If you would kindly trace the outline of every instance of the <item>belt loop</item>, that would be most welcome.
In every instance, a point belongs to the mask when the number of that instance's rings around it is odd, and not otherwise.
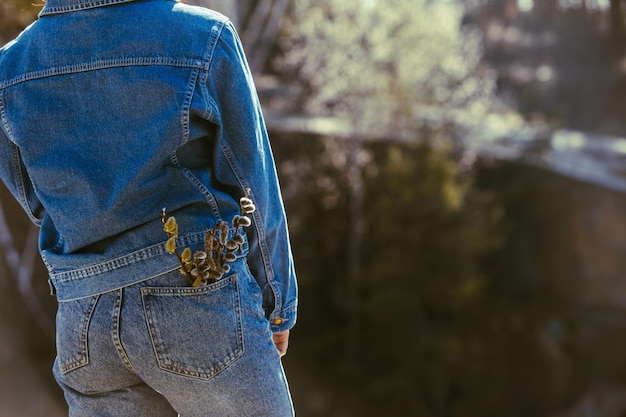
[[[49,279],[48,282],[50,290],[50,295],[55,296],[57,294],[56,289],[52,280],[53,279]]]

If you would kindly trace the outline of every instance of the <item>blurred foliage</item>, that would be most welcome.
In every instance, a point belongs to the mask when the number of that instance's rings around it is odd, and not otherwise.
[[[548,408],[550,389],[535,388],[530,381],[554,376],[535,334],[546,316],[516,303],[520,293],[514,289],[518,282],[506,279],[500,251],[512,232],[504,220],[506,209],[500,196],[476,185],[477,168],[471,155],[454,148],[454,136],[482,125],[486,117],[501,108],[494,94],[494,76],[479,65],[482,53],[480,36],[462,25],[463,3],[450,1],[396,0],[384,3],[374,0],[296,1],[284,29],[277,69],[289,80],[301,87],[296,107],[313,116],[331,116],[348,122],[355,137],[384,139],[351,146],[352,140],[328,138],[275,140],[291,227],[301,286],[300,324],[293,336],[300,365],[310,362],[307,372],[316,376],[318,387],[330,386],[321,404],[300,405],[304,415],[404,415],[466,417],[542,415]],[[363,188],[361,249],[356,310],[349,307],[352,288],[346,248],[355,237],[352,203],[357,196],[351,169],[355,162],[360,166]],[[526,390],[529,401],[518,398],[519,389]]]
[[[482,124],[492,111],[499,111],[494,76],[481,65],[482,43],[479,34],[460,25],[465,7],[490,1],[368,0],[293,0],[279,40],[280,51],[273,68],[299,92],[291,110],[341,119],[350,125],[361,146],[352,148],[350,139],[271,133],[289,219],[301,291],[298,327],[294,329],[290,354],[285,357],[299,416],[332,416],[509,417],[546,416],[582,391],[587,382],[597,376],[575,340],[581,327],[574,311],[584,268],[570,246],[572,222],[566,215],[577,202],[562,190],[580,189],[566,180],[536,170],[513,165],[490,167],[454,147],[452,139],[466,128]],[[354,236],[351,205],[355,195],[350,166],[357,163],[362,181],[361,241],[356,310],[348,308],[346,300],[350,287],[346,246]],[[29,0],[0,0],[0,42],[7,42],[37,15]],[[626,339],[617,344],[616,352],[626,345]]]
[[[493,280],[482,267],[483,258],[501,246],[503,237],[501,226],[502,209],[492,195],[476,188],[462,165],[456,164],[445,150],[415,143],[366,142],[363,149],[365,189],[363,251],[360,279],[356,351],[346,351],[346,327],[355,313],[346,309],[347,287],[345,249],[350,234],[349,185],[343,148],[349,145],[342,139],[283,138],[275,135],[274,140],[290,223],[301,289],[301,316],[295,338],[294,354],[314,366],[306,371],[318,375],[322,385],[332,384],[335,396],[331,415],[382,415],[406,415],[435,416],[451,402],[450,393],[468,381],[458,373],[463,369],[484,363],[487,344],[478,344],[474,351],[465,349],[469,337],[481,337],[472,324],[488,318],[483,308]]]
[[[462,370],[485,363],[487,345],[477,342],[470,351],[463,347],[481,334],[469,329],[484,312],[480,307],[488,295],[492,277],[484,273],[480,260],[501,244],[501,209],[493,197],[473,186],[473,166],[450,148],[451,123],[458,123],[462,114],[467,122],[480,120],[493,105],[493,78],[478,67],[481,52],[478,34],[460,28],[463,9],[458,3],[400,0],[382,6],[375,0],[294,1],[281,38],[282,54],[276,63],[284,77],[300,86],[299,106],[311,115],[334,116],[349,122],[359,137],[375,135],[390,141],[364,142],[352,156],[349,141],[335,138],[301,138],[273,136],[289,217],[301,289],[300,323],[294,335],[294,353],[289,355],[308,371],[337,394],[322,414],[377,415],[381,414],[434,416],[468,402],[452,400],[456,389],[468,396]],[[356,161],[363,181],[362,234],[357,310],[350,310],[345,303],[348,290],[346,247],[353,234],[350,209],[353,187],[349,166]],[[346,327],[351,321],[357,325],[351,341],[346,340]],[[392,141],[399,136],[411,139],[406,144]],[[347,349],[349,341],[355,344],[356,350]]]
[[[299,416],[374,416],[385,415],[439,417],[511,417],[548,416],[565,407],[593,383],[608,374],[615,379],[626,376],[618,354],[626,345],[620,322],[598,322],[598,315],[589,314],[580,303],[586,271],[596,260],[582,258],[576,247],[591,238],[596,245],[603,240],[591,237],[587,228],[596,229],[598,212],[577,226],[590,206],[606,200],[609,192],[582,185],[548,172],[515,164],[483,161],[470,165],[455,161],[446,150],[414,142],[365,141],[362,151],[365,194],[364,225],[358,311],[348,310],[346,300],[348,289],[346,249],[350,233],[350,179],[346,171],[348,139],[272,135],[289,218],[300,285],[300,317],[293,334],[292,349],[285,361],[291,376]],[[599,333],[612,342],[598,345],[588,337]],[[348,331],[353,314],[357,314],[357,333]],[[355,338],[357,349],[348,349],[346,334]]]
[[[318,116],[333,116],[348,121],[355,133],[414,137],[412,132],[429,127],[433,134],[445,133],[441,129],[453,119],[456,124],[471,123],[484,116],[494,103],[494,76],[478,65],[482,54],[479,32],[464,28],[460,25],[464,10],[461,1],[395,0],[383,2],[376,0],[318,0],[295,2],[284,27],[280,43],[283,53],[276,63],[277,68],[294,82],[302,86],[300,103],[306,112]]]

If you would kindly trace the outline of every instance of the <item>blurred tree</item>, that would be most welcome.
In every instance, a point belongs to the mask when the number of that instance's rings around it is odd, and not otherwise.
[[[264,70],[275,44],[278,33],[289,4],[289,0],[180,0],[190,4],[210,8],[220,12],[229,17],[237,27],[246,50],[249,63],[253,72],[259,73]]]
[[[21,208],[9,200],[13,198],[3,186],[1,195],[5,201],[0,200],[0,253],[2,257],[2,265],[10,271],[9,275],[16,280],[18,290],[33,319],[39,324],[41,330],[49,336],[51,341],[54,337],[54,325],[51,313],[52,309],[46,307],[40,298],[43,287],[47,289],[45,275],[41,273],[43,270],[39,256],[37,243],[38,235],[38,228],[22,215]],[[10,215],[12,220],[13,228],[9,227],[7,219]],[[9,213],[5,212],[5,206],[9,207]]]
[[[362,241],[356,305],[347,306],[353,285],[346,273],[349,269],[346,249],[353,224],[349,221],[351,181],[344,138],[296,138],[273,135],[286,206],[288,211],[301,289],[301,318],[290,359],[314,367],[306,370],[331,390],[328,409],[316,415],[384,415],[457,416],[451,412],[457,406],[480,408],[469,397],[483,373],[471,371],[484,365],[492,342],[480,327],[489,317],[489,292],[494,278],[481,267],[483,258],[501,245],[503,236],[500,226],[502,211],[494,197],[474,187],[466,165],[456,163],[446,150],[416,143],[365,141],[362,148],[363,172]],[[346,346],[346,336],[352,337],[348,361],[342,351]],[[465,343],[473,343],[472,351],[461,348]]]
[[[203,7],[215,10],[223,14],[229,18],[235,25],[239,25],[239,11],[238,6],[236,0],[183,0],[184,3]]]
[[[320,1],[301,1],[294,4],[281,39],[283,53],[276,66],[302,87],[298,103],[309,115],[330,116],[344,120],[352,132],[351,140],[339,151],[346,154],[346,167],[351,198],[349,238],[347,246],[348,272],[347,306],[353,321],[358,317],[360,269],[364,221],[364,189],[362,175],[363,156],[362,139],[368,137],[382,137],[408,139],[427,138],[441,146],[450,140],[452,131],[478,122],[493,105],[493,79],[480,71],[478,64],[481,57],[480,39],[477,33],[460,27],[464,9],[459,3],[406,0],[394,0],[383,4],[376,0],[324,0]],[[348,344],[355,340],[357,322],[348,325]],[[348,356],[354,358],[354,348],[348,348]]]
[[[242,36],[242,41],[246,49],[249,62],[253,72],[260,73],[264,71],[276,43],[278,34],[289,4],[289,0],[239,0],[240,8],[242,15],[242,19],[240,23],[240,29]]]
[[[614,35],[618,37],[624,35],[624,16],[622,10],[622,0],[610,0],[611,27]]]
[[[460,27],[464,9],[458,2],[434,2],[426,0],[392,0],[384,3],[377,0],[305,0],[296,2],[284,28],[281,44],[284,53],[277,63],[279,69],[303,87],[299,102],[309,114],[332,116],[345,119],[356,134],[415,138],[415,132],[425,128],[438,132],[449,122],[470,123],[485,114],[493,99],[494,79],[478,66],[482,54],[479,33]]]
[[[475,307],[485,294],[489,280],[480,270],[480,258],[501,243],[497,225],[501,215],[495,202],[472,186],[472,159],[454,154],[453,136],[479,125],[487,113],[496,107],[493,76],[480,67],[481,39],[477,33],[461,26],[464,9],[459,2],[416,0],[322,0],[295,2],[281,38],[282,54],[275,67],[301,87],[295,107],[310,115],[342,119],[351,131],[350,139],[332,138],[321,140],[321,149],[311,150],[317,161],[309,164],[294,162],[282,167],[288,188],[300,190],[293,200],[286,194],[287,205],[292,210],[302,285],[325,298],[313,314],[324,329],[326,348],[336,354],[337,339],[348,340],[348,361],[324,356],[329,368],[342,367],[365,396],[352,399],[353,415],[393,414],[431,416],[452,415],[448,396],[456,388],[455,375],[469,362],[479,359],[461,351],[464,337],[451,330],[464,326],[471,315],[484,313]],[[280,143],[281,156],[289,148]]]
[[[447,151],[423,144],[378,144],[372,146],[373,156],[366,173],[366,216],[368,228],[362,266],[362,330],[357,343],[366,347],[361,353],[362,363],[368,363],[369,381],[361,388],[370,395],[373,404],[384,405],[390,414],[432,416],[455,415],[451,400],[467,393],[469,379],[459,383],[473,364],[481,362],[486,344],[473,351],[462,349],[474,337],[479,337],[482,331],[465,332],[489,316],[488,310],[484,309],[493,277],[485,273],[481,264],[483,257],[499,247],[503,239],[500,223],[503,213],[494,196],[474,187],[466,166],[452,159]],[[394,354],[399,349],[404,352],[412,352],[409,356]],[[463,393],[456,391],[462,386]]]

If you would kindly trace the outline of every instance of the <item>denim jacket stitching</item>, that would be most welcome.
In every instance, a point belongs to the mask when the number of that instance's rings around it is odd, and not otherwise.
[[[189,140],[190,111],[191,104],[194,94],[195,89],[194,87],[199,76],[199,69],[195,67],[189,78],[186,92],[182,110],[181,119],[181,127],[183,135],[181,145],[186,144]]]
[[[288,328],[295,322],[296,286],[290,253],[284,251],[288,244],[286,221],[280,211],[280,201],[272,201],[277,184],[272,172],[266,171],[270,158],[265,152],[266,133],[261,131],[263,144],[255,142],[255,123],[263,123],[257,100],[251,94],[254,87],[247,67],[242,74],[236,65],[248,66],[236,32],[229,19],[215,13],[194,9],[193,18],[175,12],[177,24],[191,24],[193,32],[180,35],[165,30],[166,37],[183,39],[180,47],[173,41],[138,51],[133,48],[105,49],[111,53],[96,58],[80,49],[64,55],[60,48],[54,56],[46,53],[39,55],[21,51],[17,46],[40,42],[44,23],[32,25],[17,41],[16,47],[9,46],[0,52],[0,62],[10,63],[2,68],[0,79],[0,104],[7,107],[1,111],[0,128],[11,133],[5,136],[9,145],[13,143],[15,148],[4,151],[6,180],[10,182],[11,190],[26,209],[37,214],[39,209],[35,185],[43,198],[51,195],[44,186],[53,181],[54,171],[46,172],[43,165],[33,166],[33,180],[43,180],[42,184],[29,184],[31,173],[24,170],[32,153],[20,154],[22,144],[30,146],[27,127],[11,119],[14,103],[9,98],[32,100],[35,96],[28,97],[28,81],[49,77],[50,84],[59,85],[71,81],[67,74],[120,67],[142,75],[144,84],[129,85],[129,89],[150,88],[150,70],[141,67],[153,66],[155,75],[164,72],[178,78],[169,78],[176,95],[176,100],[162,113],[154,113],[170,124],[155,125],[155,133],[167,133],[167,145],[148,149],[157,151],[146,168],[131,166],[131,170],[154,169],[171,181],[167,183],[183,187],[172,191],[190,193],[182,199],[193,204],[209,204],[199,217],[193,208],[181,207],[178,215],[190,217],[190,243],[181,246],[198,245],[203,242],[205,229],[227,213],[219,211],[223,203],[228,208],[232,202],[228,197],[214,191],[197,172],[188,167],[182,154],[174,150],[190,142],[197,115],[199,126],[205,121],[216,125],[219,136],[215,144],[221,162],[215,166],[214,179],[228,187],[249,188],[258,195],[260,204],[268,210],[266,215],[253,214],[254,228],[250,229],[254,251],[249,259],[263,292],[266,316],[286,319]],[[41,240],[41,253],[59,300],[65,301],[113,290],[175,267],[157,234],[161,229],[142,213],[137,213],[140,228],[132,229],[133,234],[122,236],[120,240],[98,241],[110,245],[100,253],[90,253],[90,239],[73,239],[80,229],[57,230],[46,210],[43,217],[45,239]],[[49,0],[43,14],[129,2],[133,0]],[[188,6],[174,4],[173,0],[148,0],[126,10],[139,13],[157,6],[165,13],[170,13],[171,6],[185,11]],[[222,114],[222,101],[236,112],[245,111],[233,119],[231,114]],[[62,128],[66,122],[62,113],[57,125],[52,111],[50,118],[53,128]],[[125,12],[121,6],[100,11],[111,15]],[[46,139],[46,125],[37,125],[35,131],[40,137]],[[33,91],[45,98],[45,91],[37,91],[43,84],[33,82]],[[266,241],[276,225],[277,241]],[[70,19],[89,18],[91,11],[87,11]],[[146,90],[146,98],[153,100],[155,91]],[[115,103],[109,100],[106,108],[115,112]],[[173,197],[165,199],[168,206],[177,205]],[[245,137],[230,137],[231,133],[240,131]],[[80,217],[76,224],[92,224]],[[59,19],[64,20],[65,16],[58,15],[45,20]],[[139,43],[142,34],[132,32]],[[110,72],[102,75],[113,77],[120,74]],[[97,148],[106,158],[106,148]],[[272,195],[266,195],[266,186],[272,189]],[[24,115],[17,112],[18,120],[23,120]],[[58,33],[68,36],[70,29]],[[237,81],[233,86],[224,84],[230,81]],[[141,21],[148,29],[150,21]],[[66,233],[68,243],[60,238]],[[146,112],[155,110],[147,105]],[[119,131],[123,126],[112,125]],[[73,221],[69,216],[62,221]],[[268,174],[266,185],[264,172]]]
[[[10,142],[14,143],[12,138],[10,124],[6,115],[5,110],[5,90],[0,87],[0,116],[2,124],[2,128]]]
[[[36,217],[28,200],[23,173],[22,164],[19,148],[14,142],[11,137],[11,129],[5,114],[5,107],[4,90],[0,92],[0,110],[3,129],[8,138],[11,154],[11,170],[14,176],[15,183],[18,194],[19,201],[26,212],[27,215],[34,224],[39,226],[41,224],[41,220]]]
[[[189,139],[189,128],[190,107],[195,91],[195,86],[200,79],[200,88],[202,92],[206,97],[210,97],[206,89],[206,84],[208,77],[208,73],[213,60],[214,53],[224,25],[224,21],[218,21],[211,30],[206,49],[204,62],[199,65],[202,71],[201,73],[195,73],[190,80],[187,92],[185,110],[183,113],[183,126],[184,138],[181,144],[185,144]],[[184,175],[189,182],[201,192],[210,208],[211,212],[218,221],[222,220],[222,216],[219,210],[219,206],[215,197],[211,191],[188,169],[182,166],[179,162],[175,151],[171,156],[170,160]],[[210,106],[206,106],[203,115],[209,120],[214,114]]]
[[[252,215],[254,226],[257,232],[260,250],[264,266],[267,283],[270,285],[274,298],[274,307],[275,305],[274,315],[281,304],[282,298],[281,300],[280,292],[277,288],[274,282],[274,273],[268,247],[266,241],[266,235],[262,220],[258,210],[250,215]],[[221,147],[222,152],[236,177],[242,189],[250,188],[245,177],[242,173],[235,160],[233,152],[227,144],[223,144]],[[251,197],[254,202],[254,191],[252,191]]]
[[[220,123],[217,103],[212,99],[207,87],[205,79],[200,86],[201,91],[204,97],[206,97],[205,107],[203,115],[206,119],[214,123],[219,125]],[[208,78],[208,71],[205,71],[203,75],[206,75]]]
[[[184,176],[204,197],[213,215],[217,221],[223,220],[221,214],[219,210],[219,206],[215,197],[211,191],[187,168],[181,166],[175,154],[171,158],[172,163],[177,167]]]
[[[274,319],[281,318],[282,318],[286,316],[289,316],[289,314],[297,311],[297,301],[288,304],[282,307],[282,309],[278,309],[274,310],[270,316],[270,321],[271,323]]]
[[[207,88],[207,84],[209,79],[209,74],[213,61],[214,54],[225,24],[222,20],[212,28],[205,54],[206,60],[206,65],[203,69],[200,79],[200,90],[202,94],[206,99],[204,112],[202,116],[215,123],[219,124],[219,120],[215,120],[215,113],[214,109],[217,109],[217,106],[211,98]]]
[[[218,21],[211,29],[209,39],[207,43],[205,54],[205,58],[206,66],[203,68],[205,73],[203,74],[202,85],[206,84],[208,77],[208,73],[213,62],[213,59],[216,48],[224,27],[227,21]]]
[[[210,208],[212,213],[218,221],[221,220],[221,216],[218,204],[215,198],[209,189],[188,169],[181,165],[175,151],[170,157],[172,164],[178,168],[189,182],[201,192]],[[190,111],[191,103],[193,99],[195,91],[195,87],[199,78],[202,78],[198,67],[191,75],[189,80],[181,117],[181,124],[183,135],[181,145],[186,144],[189,140]]]
[[[87,1],[79,4],[67,6],[48,7],[44,7],[38,16],[44,16],[52,14],[72,12],[75,11],[83,10],[105,6],[130,2],[135,0],[97,0],[93,1]]]
[[[30,218],[35,218],[30,207],[26,193],[22,171],[22,166],[20,152],[18,147],[13,143],[10,144],[11,150],[11,164],[20,201],[23,207],[27,209],[27,213]]]
[[[128,254],[102,262],[98,264],[90,265],[86,267],[67,271],[53,272],[50,275],[50,279],[60,283],[77,280],[110,271],[115,270],[141,260],[146,260],[158,255],[167,254],[163,243],[158,243]],[[204,240],[204,231],[200,232],[194,232],[179,238],[181,246],[195,244]]]
[[[27,72],[18,77],[0,82],[0,89],[4,89],[25,82],[43,78],[110,68],[136,66],[165,66],[185,68],[204,68],[202,61],[197,59],[189,58],[151,57],[131,57],[127,58],[120,58],[100,60],[77,64],[63,65],[35,71]]]

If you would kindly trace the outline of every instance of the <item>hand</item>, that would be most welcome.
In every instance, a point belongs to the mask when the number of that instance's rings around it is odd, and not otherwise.
[[[285,330],[287,331],[273,333],[272,337],[275,345],[280,354],[281,357],[285,355],[288,348],[289,336],[290,330]]]

